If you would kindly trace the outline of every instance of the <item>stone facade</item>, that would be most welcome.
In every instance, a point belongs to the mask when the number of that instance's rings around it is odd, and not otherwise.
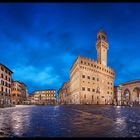
[[[59,90],[58,93],[58,104],[67,104],[68,100],[69,86],[69,81],[67,82],[65,82]]]
[[[131,81],[123,83],[117,86],[115,92],[116,90],[117,97],[116,95],[117,104],[120,105],[129,105],[131,104],[136,105],[140,104],[140,80],[133,80],[135,81]]]
[[[12,103],[16,105],[19,104],[23,104],[26,100],[26,85],[23,83],[19,81],[14,81],[12,82],[11,91],[11,97]]]
[[[28,94],[26,101],[25,100],[24,104],[29,105],[31,105],[35,103],[33,94]]]
[[[40,104],[44,105],[42,104],[46,105],[44,104],[55,105],[56,103],[56,90],[52,89],[52,90],[47,89],[49,90],[40,90],[33,92],[34,93],[30,96],[33,96],[29,98],[31,98],[31,104],[37,104],[40,105],[38,104],[42,105]]]
[[[106,33],[102,31],[99,31],[97,35],[96,50],[97,48],[97,61],[93,60],[92,59],[79,56],[77,58],[73,64],[70,71],[70,78],[69,87],[68,98],[66,99],[68,104],[113,104],[114,92],[114,80],[115,74],[112,68],[107,67],[107,56],[108,44],[107,40]]]
[[[0,64],[0,107],[7,107],[12,105],[11,102],[10,93],[11,95],[11,88],[12,74],[13,72],[8,68],[2,64]]]

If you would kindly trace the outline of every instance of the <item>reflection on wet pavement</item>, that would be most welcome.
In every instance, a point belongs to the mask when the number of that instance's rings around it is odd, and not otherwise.
[[[10,108],[0,109],[0,137],[37,137],[35,136],[42,137],[140,137],[140,107],[124,107],[93,105],[66,105],[64,106],[19,106]]]

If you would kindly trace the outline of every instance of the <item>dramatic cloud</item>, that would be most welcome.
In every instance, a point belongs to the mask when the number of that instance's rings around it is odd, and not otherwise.
[[[140,26],[140,4],[115,4],[107,3],[109,4],[97,3],[78,4],[50,3],[38,3],[22,4],[20,3],[8,4],[0,3],[0,62],[7,66],[14,72],[13,77],[14,80],[19,80],[25,83],[30,93],[31,93],[35,90],[44,89],[54,89],[58,90],[65,81],[69,80],[71,66],[78,55],[88,57],[93,59],[97,59],[97,54],[95,46],[97,33],[101,26],[103,27],[107,34],[109,44],[108,57],[108,66],[113,68],[116,72],[115,83],[116,85],[126,81],[140,78],[140,66],[139,68],[140,57],[139,53],[140,49],[139,36]]]

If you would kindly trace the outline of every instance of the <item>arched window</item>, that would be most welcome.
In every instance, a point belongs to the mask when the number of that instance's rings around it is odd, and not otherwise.
[[[92,94],[92,99],[93,101],[94,97]]]
[[[86,98],[86,94],[85,93],[84,98]]]
[[[1,87],[1,91],[3,91],[3,87]]]
[[[137,93],[137,97],[139,98],[139,93]]]
[[[3,72],[1,75],[1,78],[3,78]]]
[[[102,39],[105,40],[105,36],[102,36]]]
[[[131,100],[130,99],[130,93],[128,89],[127,88],[124,92],[124,99],[127,101]]]

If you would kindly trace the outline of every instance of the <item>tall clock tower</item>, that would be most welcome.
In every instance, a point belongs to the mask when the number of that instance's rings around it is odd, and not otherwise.
[[[97,51],[97,61],[102,64],[106,66],[107,66],[107,56],[108,44],[106,34],[103,30],[100,30],[97,35],[96,47]]]

